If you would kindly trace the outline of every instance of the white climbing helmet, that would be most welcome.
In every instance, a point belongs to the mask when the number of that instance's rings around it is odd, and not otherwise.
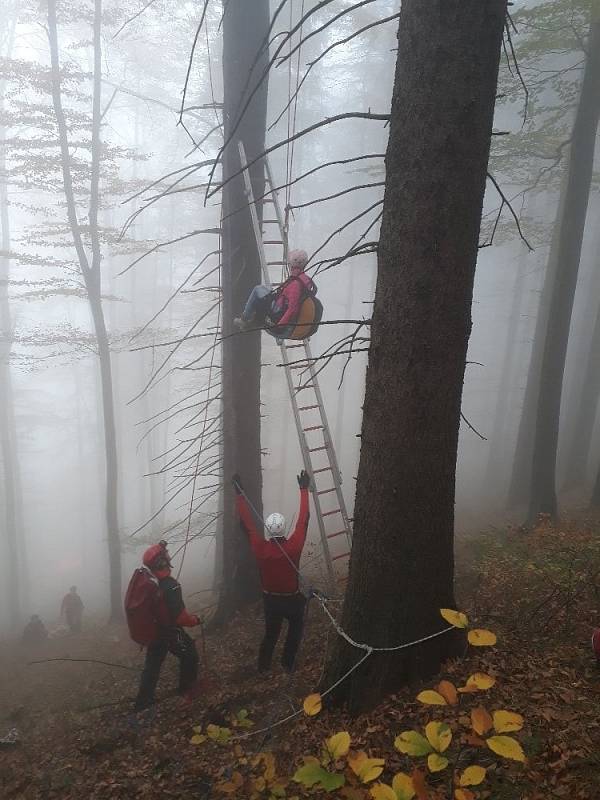
[[[283,537],[286,535],[286,521],[284,516],[277,512],[273,512],[265,519],[265,535],[267,539]]]

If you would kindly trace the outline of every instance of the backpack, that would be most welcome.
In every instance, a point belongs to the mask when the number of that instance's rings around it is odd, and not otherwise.
[[[298,276],[292,276],[271,293],[270,297],[271,307],[274,308],[284,289],[293,281],[300,281],[302,289],[298,314],[292,332],[285,338],[300,340],[311,337],[317,330],[323,314],[323,305],[317,297],[317,286],[311,279],[308,287]],[[272,326],[276,326],[278,321],[287,309],[287,304],[282,304],[277,313],[277,320],[267,318],[266,322]],[[276,338],[279,334],[278,327],[273,327],[268,332]]]
[[[143,567],[135,570],[130,580],[126,594],[124,604],[127,622],[131,639],[140,645],[145,646],[156,640],[159,635],[158,606],[160,595],[158,581],[147,568]]]

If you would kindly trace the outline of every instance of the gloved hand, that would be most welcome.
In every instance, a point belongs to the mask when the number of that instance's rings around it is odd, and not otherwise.
[[[284,339],[276,337],[276,343],[278,346],[282,346],[284,342]]]
[[[298,484],[301,489],[305,489],[309,488],[310,484],[310,477],[308,473],[303,469],[297,477]]]
[[[243,488],[239,474],[235,473],[232,477],[232,483],[235,491],[238,495],[242,493]]]

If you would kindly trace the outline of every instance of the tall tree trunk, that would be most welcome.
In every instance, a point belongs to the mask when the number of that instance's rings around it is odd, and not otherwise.
[[[89,234],[91,246],[91,261],[89,260],[81,234],[71,172],[67,124],[62,103],[56,10],[56,0],[48,0],[48,35],[50,46],[52,74],[52,93],[61,154],[61,164],[69,225],[86,289],[97,342],[101,379],[106,467],[105,502],[109,563],[110,597],[110,621],[116,621],[122,618],[121,575],[121,554],[117,508],[118,471],[114,403],[112,381],[110,347],[103,313],[101,295],[101,255],[98,225],[99,191],[101,147],[100,133],[101,117],[101,71],[102,61],[101,44],[102,0],[95,0],[94,9],[93,36],[94,57],[90,195],[89,208]]]
[[[254,332],[225,338],[222,351],[224,508],[223,527],[223,572],[217,620],[227,620],[236,608],[257,599],[259,592],[256,566],[245,537],[241,536],[230,480],[232,474],[240,472],[246,491],[258,511],[262,515],[262,487],[260,429],[260,333]],[[265,44],[269,22],[269,0],[230,0],[224,5],[223,32],[224,132],[226,142],[239,119],[245,85],[251,68],[256,60],[245,98],[263,75],[268,59],[268,51]],[[225,336],[233,332],[232,319],[239,315],[253,286],[262,282],[259,259],[242,177],[238,176],[224,186],[222,199],[223,215],[222,253],[223,329]],[[241,169],[237,141],[243,141],[249,161],[264,150],[266,122],[267,84],[266,78],[246,111],[223,155],[223,179],[227,180]],[[250,171],[255,198],[264,194],[264,165],[258,162]],[[257,211],[262,217],[262,208],[259,202]],[[266,48],[257,57],[261,47]]]
[[[531,524],[541,512],[556,518],[558,512],[555,481],[558,438],[563,377],[572,311],[578,273],[593,167],[596,134],[600,109],[600,20],[594,16],[591,23],[582,87],[573,128],[564,206],[559,222],[558,267],[550,304],[547,330],[542,357],[532,464],[532,482],[528,520]]]
[[[574,427],[571,439],[569,443],[569,456],[566,467],[565,482],[566,487],[581,486],[585,482],[590,451],[600,396],[600,305],[597,312],[589,349],[584,368],[582,372],[584,377],[579,402],[576,410]]]
[[[507,422],[510,414],[513,410],[512,405],[516,396],[510,389],[511,380],[515,370],[514,363],[518,355],[518,335],[522,329],[520,325],[524,296],[523,291],[526,273],[526,259],[524,249],[517,263],[517,273],[511,290],[512,296],[508,327],[499,381],[499,388],[497,394],[497,402],[489,445],[489,452],[483,485],[484,493],[496,502],[503,498],[505,486],[503,478],[506,453],[505,447]]]
[[[354,540],[341,625],[354,640],[378,647],[400,645],[444,629],[439,608],[453,605],[455,476],[463,380],[471,320],[472,294],[489,151],[506,0],[433,0],[425,5],[418,0],[403,0],[399,26],[397,62],[386,163],[386,183],[378,259],[378,272],[367,374],[362,439],[355,508]],[[353,712],[374,704],[407,681],[433,673],[460,644],[460,635],[445,633],[425,643],[399,651],[372,654],[336,690],[338,699],[347,700]],[[364,654],[338,637],[326,671],[325,686],[341,678]]]
[[[0,125],[0,224],[1,230],[0,251],[0,452],[2,464],[4,497],[3,524],[7,545],[6,594],[6,606],[13,631],[21,620],[23,594],[27,581],[25,571],[22,514],[22,505],[19,458],[18,454],[10,357],[13,341],[13,330],[8,293],[11,242],[7,179],[6,150],[3,144],[6,136],[6,128]],[[11,9],[12,15],[7,8],[0,28],[6,47],[2,55],[9,58],[12,51],[17,13],[16,8]],[[4,109],[5,85],[4,80],[0,84],[0,119]]]
[[[558,269],[559,225],[554,223],[551,244],[540,293],[540,298],[537,308],[531,353],[529,362],[510,480],[506,509],[510,511],[528,504],[531,496],[531,481],[532,459],[537,403],[543,350],[548,324],[550,302]],[[566,194],[567,181],[563,179],[560,190],[556,220],[560,219],[563,213]]]

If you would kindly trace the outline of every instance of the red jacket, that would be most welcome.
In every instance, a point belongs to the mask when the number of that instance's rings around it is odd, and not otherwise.
[[[312,279],[304,272],[296,273],[286,281],[276,302],[275,307],[279,305],[285,305],[285,310],[281,318],[277,320],[277,326],[284,326],[295,322],[299,314],[301,305],[301,301],[304,289],[310,290],[313,285]]]
[[[256,529],[256,524],[249,506],[243,495],[237,495],[237,507],[242,526],[248,535],[251,547],[257,560],[263,592],[283,593],[287,594],[297,592],[299,587],[298,574],[288,559],[298,568],[308,529],[309,515],[309,504],[308,489],[300,489],[300,506],[297,523],[291,536],[286,540],[281,540],[277,543],[263,539]]]

